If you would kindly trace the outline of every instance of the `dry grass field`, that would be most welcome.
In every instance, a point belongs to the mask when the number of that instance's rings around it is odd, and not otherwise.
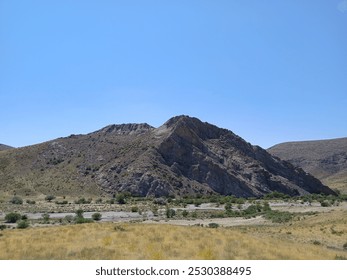
[[[336,210],[326,213],[321,213],[311,216],[303,217],[299,220],[284,224],[210,228],[198,226],[181,226],[165,224],[117,223],[99,223],[59,226],[36,227],[25,229],[6,229],[0,233],[0,259],[53,259],[57,260],[74,259],[88,259],[92,260],[105,259],[151,260],[162,259],[166,260],[175,259],[248,259],[262,260],[273,259],[287,260],[292,259],[347,259],[347,251],[344,247],[347,241],[347,220],[346,211]]]

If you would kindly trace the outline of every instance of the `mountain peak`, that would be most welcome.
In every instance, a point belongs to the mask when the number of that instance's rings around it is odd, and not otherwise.
[[[105,127],[98,132],[101,132],[107,134],[127,135],[130,134],[141,134],[153,129],[153,127],[146,123],[142,123],[138,124],[134,123],[126,123],[128,124],[123,124],[117,125],[113,124]]]
[[[197,123],[197,122],[201,123],[202,122],[198,119],[193,117],[191,117],[187,115],[180,115],[170,118],[167,122],[166,120],[165,124],[167,127],[171,127],[181,123],[189,124],[190,123]]]

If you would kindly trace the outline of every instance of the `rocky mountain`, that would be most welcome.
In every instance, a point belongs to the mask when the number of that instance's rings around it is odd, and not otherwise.
[[[332,190],[325,186],[317,179],[289,163],[274,157],[260,147],[251,145],[232,132],[187,116],[179,116],[170,119],[157,129],[147,124],[133,124],[111,125],[87,135],[73,135],[36,145],[4,151],[0,155],[0,192],[21,194],[29,195],[45,194],[68,195],[89,195],[114,194],[120,192],[128,192],[140,196],[178,196],[200,194],[210,194],[235,195],[239,197],[259,197],[269,192],[276,191],[292,195],[300,195],[308,193],[318,193],[335,194]]]
[[[12,149],[13,147],[7,145],[1,144],[0,145],[0,151],[5,150]]]
[[[291,142],[275,145],[267,150],[273,155],[290,162],[294,165],[303,168],[305,171],[310,173],[321,180],[326,184],[332,187],[347,191],[347,138],[340,138],[336,139],[311,141]]]

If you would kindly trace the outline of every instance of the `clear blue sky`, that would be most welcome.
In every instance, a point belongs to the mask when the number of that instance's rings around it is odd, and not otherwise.
[[[0,143],[18,147],[38,143],[71,134],[89,133],[112,123],[146,122],[157,127],[174,115],[186,114],[231,130],[250,142],[266,148],[283,141],[347,137],[347,0],[263,0],[170,0],[112,0],[80,0],[38,1],[0,0]]]

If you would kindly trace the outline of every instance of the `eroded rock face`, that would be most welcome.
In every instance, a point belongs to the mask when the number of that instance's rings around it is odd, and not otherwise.
[[[180,174],[188,179],[208,186],[215,192],[222,194],[232,194],[238,196],[259,196],[272,191],[279,191],[291,195],[304,194],[310,192],[321,192],[334,193],[316,179],[302,170],[273,157],[262,148],[251,145],[230,131],[216,127],[193,118],[180,117],[168,121],[166,125],[171,129],[171,133],[159,146],[158,150],[167,164],[176,174]]]
[[[112,125],[90,134],[72,136],[21,149],[3,159],[0,154],[0,162],[6,162],[12,169],[2,168],[3,174],[7,174],[9,184],[14,182],[16,177],[28,178],[41,188],[35,192],[44,192],[46,184],[52,191],[55,187],[49,177],[57,184],[57,192],[66,193],[82,186],[85,193],[96,191],[111,194],[122,192],[127,192],[141,196],[179,196],[191,194],[210,194],[235,195],[241,197],[258,197],[273,191],[277,191],[292,195],[311,193],[334,193],[315,178],[289,163],[273,157],[262,148],[251,145],[232,132],[187,116],[178,116],[169,120],[159,128],[154,128],[147,124],[134,124]]]

